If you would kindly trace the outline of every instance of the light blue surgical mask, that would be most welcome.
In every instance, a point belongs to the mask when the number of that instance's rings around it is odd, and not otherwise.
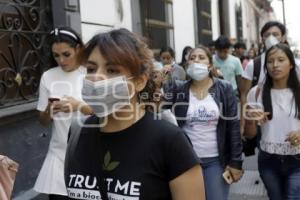
[[[203,80],[208,77],[209,74],[208,65],[200,63],[193,63],[189,65],[187,69],[187,73],[193,80],[197,80],[198,81]]]

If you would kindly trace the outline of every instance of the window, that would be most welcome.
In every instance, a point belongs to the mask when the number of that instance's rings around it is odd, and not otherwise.
[[[155,51],[153,52],[158,53],[161,47],[166,46],[174,47],[173,24],[173,15],[172,0],[140,0],[141,18],[142,30],[142,34],[149,39],[150,47]]]
[[[236,21],[237,37],[237,41],[243,41],[243,34],[242,19],[242,10],[241,5],[236,5]]]
[[[39,84],[40,77],[43,70],[48,64],[47,59],[51,53],[47,48],[46,37],[52,27],[52,19],[51,15],[50,2],[46,0],[17,1],[13,0],[0,0],[1,15],[0,30],[0,109],[6,107],[30,102],[36,100]]]
[[[212,35],[211,16],[211,0],[197,0],[196,6],[197,10],[197,23],[198,33],[196,34],[198,37],[198,43],[205,45],[207,45],[212,39]]]

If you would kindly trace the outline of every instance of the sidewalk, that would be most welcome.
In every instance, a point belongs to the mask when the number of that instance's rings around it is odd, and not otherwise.
[[[258,171],[246,170],[244,175],[242,179],[237,183],[232,185],[230,189],[230,195],[229,200],[268,200],[267,196],[266,191],[262,182],[260,178],[259,177]]]
[[[230,189],[230,193],[229,200],[268,200],[267,194],[265,189],[263,183],[260,178],[257,169],[257,155],[245,158],[243,167],[244,165],[245,172],[242,178],[239,182],[232,185]]]

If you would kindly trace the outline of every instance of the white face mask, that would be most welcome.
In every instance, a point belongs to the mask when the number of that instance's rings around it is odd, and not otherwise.
[[[278,39],[272,35],[271,35],[267,37],[265,41],[265,44],[266,50],[270,49],[271,47],[279,43]]]
[[[193,63],[188,66],[187,73],[193,80],[197,80],[198,81],[203,80],[207,77],[208,77],[209,74],[208,65],[199,63]]]
[[[82,96],[83,100],[92,108],[96,116],[100,117],[104,117],[110,114],[119,110],[123,107],[130,104],[130,100],[131,96],[130,97],[127,79],[124,75],[119,77],[103,80],[94,82],[86,79],[84,79],[83,83]]]

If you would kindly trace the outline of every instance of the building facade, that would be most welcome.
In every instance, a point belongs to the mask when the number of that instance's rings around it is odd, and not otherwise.
[[[265,21],[273,19],[272,10],[267,0],[108,0],[0,0],[1,15],[0,26],[0,138],[0,153],[7,155],[20,163],[20,168],[15,185],[14,196],[22,198],[25,193],[31,189],[38,173],[47,150],[47,146],[51,137],[50,128],[45,128],[40,126],[37,119],[36,105],[40,76],[49,66],[48,60],[51,55],[51,50],[47,44],[47,35],[53,27],[62,26],[70,26],[79,32],[86,43],[94,34],[117,28],[123,27],[147,37],[151,47],[156,54],[162,46],[170,46],[176,51],[176,61],[180,62],[182,49],[188,45],[193,47],[200,43],[206,45],[222,34],[228,36],[234,41],[244,41],[249,46],[259,41],[259,29]]]
[[[206,45],[222,34],[227,36],[234,41],[244,41],[248,46],[259,43],[259,29],[265,22],[274,18],[274,14],[269,2],[266,0],[261,1],[255,0],[184,0],[114,0],[110,1],[100,0],[80,0],[81,24],[82,34],[84,41],[87,41],[93,34],[119,27],[124,27],[148,38],[152,49],[157,53],[162,46],[170,46],[176,51],[176,60],[179,61],[183,48],[188,45],[193,46],[200,44]]]

